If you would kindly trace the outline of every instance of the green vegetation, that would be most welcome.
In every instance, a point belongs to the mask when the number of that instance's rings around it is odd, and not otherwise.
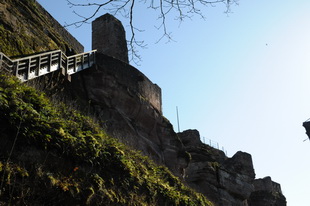
[[[136,205],[200,205],[212,205],[204,196],[186,187],[164,167],[156,165],[148,158],[120,143],[115,139],[110,137],[90,118],[82,115],[64,103],[51,101],[43,94],[33,88],[20,83],[16,78],[5,74],[0,74],[0,199],[0,205]]]
[[[52,26],[50,20],[42,11],[38,6],[33,0],[10,0],[0,5],[4,8],[6,8],[2,11],[0,8],[0,13],[3,12],[2,17],[0,20],[0,35],[1,39],[0,44],[0,51],[4,53],[8,56],[15,56],[26,55],[49,50],[61,49],[61,50],[65,51],[68,45],[62,37],[58,34],[56,29]]]

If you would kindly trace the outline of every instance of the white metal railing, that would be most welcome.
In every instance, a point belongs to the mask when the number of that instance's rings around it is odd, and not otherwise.
[[[54,50],[56,51],[51,51],[33,55],[26,57],[21,58],[14,60],[12,60],[4,54],[0,52],[0,70],[3,69],[13,74],[19,78],[23,82],[24,82],[49,73],[61,69],[64,75],[71,75],[75,73],[88,68],[95,64],[96,60],[95,58],[96,50],[93,50],[89,52],[82,53],[75,55],[67,57],[61,50]]]
[[[216,149],[221,150],[226,154],[226,156],[228,155],[227,152],[223,146],[219,146],[221,145],[217,142],[205,137],[201,137],[203,138],[200,138],[203,143],[208,145]]]
[[[0,52],[0,69],[3,69],[9,72],[12,72],[13,64],[13,63],[10,59],[10,58],[5,55],[4,54]]]

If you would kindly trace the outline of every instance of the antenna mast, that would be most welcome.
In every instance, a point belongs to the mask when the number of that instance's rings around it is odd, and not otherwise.
[[[177,105],[176,107],[177,117],[178,131],[179,133],[180,131],[179,118],[178,109]]]

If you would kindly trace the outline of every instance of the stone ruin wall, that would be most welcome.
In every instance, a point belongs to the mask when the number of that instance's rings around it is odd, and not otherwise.
[[[62,37],[70,46],[72,48],[66,48],[67,51],[63,51],[68,55],[70,55],[78,53],[83,53],[84,51],[84,46],[74,37],[53,17],[37,2],[36,1],[37,6],[45,16],[47,16],[51,25]],[[44,31],[47,32],[49,31]]]
[[[126,63],[129,63],[128,57],[128,53],[126,37],[124,28],[121,22],[113,16],[109,14],[105,14],[96,19],[92,23],[92,49],[97,49],[98,52],[114,57]]]
[[[106,72],[111,74],[117,78],[118,83],[124,87],[126,87],[129,92],[133,92],[139,96],[144,100],[146,100],[162,115],[162,98],[161,89],[158,85],[154,84],[142,73],[134,67],[124,62],[117,59],[100,53],[101,59],[100,61],[105,63],[102,65],[98,65],[98,67]]]
[[[162,114],[162,96],[161,89],[157,84],[153,84],[150,80],[146,78],[146,80],[141,83],[140,86],[140,92],[152,105],[155,108]]]
[[[162,98],[161,89],[158,85],[154,84],[140,71],[129,64],[128,55],[128,51],[126,37],[124,28],[121,22],[113,16],[109,14],[106,14],[92,21],[92,49],[97,49],[97,52],[101,53],[114,58],[116,66],[113,67],[113,73],[118,74],[118,78],[121,80],[124,85],[128,86],[129,89],[136,92],[143,98],[150,102],[150,104],[162,114]]]
[[[162,114],[162,98],[161,89],[158,85],[154,84],[141,72],[133,66],[129,65],[128,56],[128,52],[124,29],[120,21],[110,14],[105,14],[92,22],[92,45],[93,49],[97,49],[99,52],[111,57],[114,59],[111,63],[114,67],[109,69],[114,69],[113,73],[117,75],[122,81],[123,85],[125,85],[131,90],[139,94],[143,98],[150,102],[151,105]],[[71,47],[72,48],[67,48],[66,54],[80,53],[84,52],[84,46],[77,40],[56,20],[38,3],[37,4],[44,15],[48,16],[51,24]]]

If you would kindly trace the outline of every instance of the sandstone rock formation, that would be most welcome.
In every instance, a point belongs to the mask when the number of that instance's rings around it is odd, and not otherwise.
[[[271,205],[286,206],[285,197],[280,193],[271,193],[265,190],[259,190],[255,186],[255,175],[251,155],[243,152],[237,152],[233,157],[229,158],[221,151],[204,144],[200,140],[199,132],[195,130],[189,130],[177,134],[168,120],[162,116],[161,105],[161,91],[159,87],[151,82],[146,76],[136,69],[123,61],[108,55],[103,54],[99,52],[97,55],[97,63],[94,67],[76,74],[72,76],[72,81],[62,88],[98,118],[109,134],[147,155],[159,164],[165,165],[177,176],[184,180],[191,187],[205,195],[217,205],[221,206],[260,205],[258,201],[263,199]]]
[[[120,36],[114,35],[113,46],[103,42],[95,42],[93,48],[99,50],[96,66],[73,75],[71,84],[59,75],[57,80],[54,73],[34,81],[41,81],[45,84],[47,89],[53,89],[52,94],[57,95],[62,93],[74,100],[75,105],[80,105],[81,109],[96,117],[109,134],[147,155],[153,158],[157,163],[165,165],[177,176],[184,180],[188,185],[204,194],[213,201],[215,205],[224,206],[255,205],[274,205],[282,206],[286,205],[285,199],[276,183],[265,180],[256,180],[251,156],[243,152],[237,152],[233,157],[229,158],[221,151],[204,144],[200,140],[199,131],[191,130],[176,134],[168,120],[162,115],[161,104],[161,89],[139,71],[128,64],[127,50],[122,29],[113,17],[107,15],[96,20],[93,24],[99,23],[98,29],[103,21],[108,20],[114,22],[111,29],[106,23],[107,35],[115,34],[116,26]],[[38,28],[30,27],[35,31],[28,31],[31,38],[25,37],[25,44],[33,45],[35,32],[45,31],[48,35],[43,36],[48,38],[52,46],[45,49],[52,49],[58,44],[60,48],[65,47],[59,34],[55,34],[55,30],[48,27],[46,32],[44,25],[40,25]],[[98,34],[94,29],[93,34],[97,40],[105,38],[99,30]],[[12,25],[5,25],[8,35],[13,33],[18,27],[11,29]],[[34,25],[36,18],[29,18],[29,22]],[[121,47],[114,50],[109,48],[116,45]],[[28,50],[37,52],[37,48]],[[24,52],[21,50],[12,52],[19,53]],[[101,43],[108,46],[100,47]],[[3,40],[6,44],[10,44]],[[44,81],[47,77],[48,81]]]
[[[88,105],[102,122],[104,126],[110,134],[136,149],[140,150],[145,154],[153,158],[157,163],[166,165],[173,173],[181,178],[191,187],[205,195],[217,205],[222,206],[249,205],[256,205],[257,199],[265,198],[268,204],[282,206],[286,205],[285,198],[280,192],[276,193],[271,193],[265,190],[259,190],[255,176],[251,155],[243,152],[237,152],[233,157],[229,158],[223,152],[202,143],[200,139],[199,132],[195,130],[190,130],[176,134],[168,120],[164,118],[158,108],[155,107],[149,99],[143,96],[143,92],[140,88],[141,85],[148,85],[152,87],[150,80],[137,70],[129,65],[114,58],[102,54],[98,54],[97,59],[97,66],[87,70],[83,71],[72,77],[72,81],[68,86],[70,91],[76,98],[78,95],[80,100],[84,101],[84,105]],[[128,72],[132,74],[130,78],[124,78],[123,74]],[[137,78],[136,86],[132,86]]]
[[[80,53],[84,51],[84,47],[64,28],[39,4],[34,1],[4,0],[0,0],[0,43],[0,51],[4,53],[8,56],[16,56],[25,55],[51,50],[60,49],[67,54]]]
[[[255,180],[255,175],[251,155],[243,152],[237,152],[233,157],[229,158],[221,151],[204,144],[200,140],[199,132],[196,130],[188,130],[178,134],[181,140],[184,144],[186,150],[191,154],[192,158],[186,171],[186,182],[198,191],[204,194],[218,205],[226,206],[239,205],[251,205],[255,206],[274,205],[285,206],[286,202],[284,197],[282,194],[279,184],[264,179]]]
[[[254,192],[252,192],[249,201],[249,205],[254,206],[260,206],[279,205],[286,205],[286,200],[282,193],[280,184],[277,183],[272,181],[270,177],[265,177],[265,178],[254,180]]]
[[[161,113],[161,100],[155,97],[160,95],[160,88],[154,84],[145,76],[140,72],[131,66],[117,59],[101,54],[97,54],[97,66],[74,75],[69,86],[72,93],[76,93],[72,96],[79,96],[81,100],[86,100],[85,104],[89,103],[89,105],[94,111],[98,118],[104,122],[104,125],[110,134],[137,149],[141,150],[145,154],[153,157],[156,162],[167,165],[176,175],[181,176],[181,170],[178,162],[184,161],[177,157],[187,157],[181,153],[184,152],[183,145],[168,120],[163,117]]]

